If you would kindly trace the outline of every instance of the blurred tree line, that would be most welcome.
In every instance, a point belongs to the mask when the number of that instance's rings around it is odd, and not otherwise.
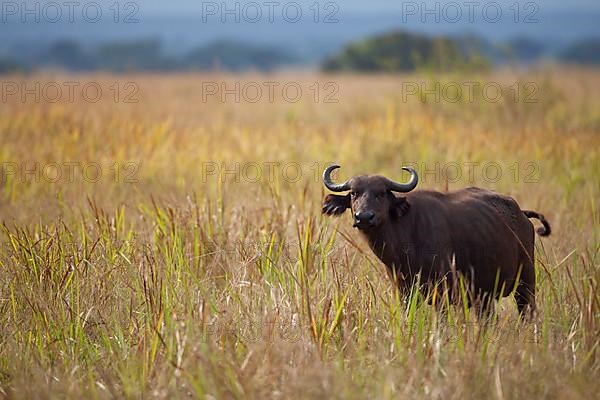
[[[18,60],[14,57],[0,57],[0,73],[5,73],[52,68],[80,72],[100,70],[115,72],[140,71],[176,71],[221,69],[235,71],[250,69],[269,71],[295,61],[294,57],[284,50],[267,47],[254,46],[243,43],[222,40],[194,49],[189,53],[178,57],[165,55],[159,40],[146,39],[144,40],[112,42],[88,49],[75,40],[60,40],[41,52],[24,60]]]
[[[545,56],[546,49],[543,44],[524,37],[517,37],[505,43],[495,44],[475,35],[467,35],[454,37],[442,36],[433,37],[401,31],[397,31],[365,39],[349,44],[340,52],[325,60],[322,65],[323,71],[393,72],[423,70],[443,72],[458,71],[476,71],[487,70],[492,66],[506,63],[529,64],[537,62]],[[589,39],[571,45],[556,57],[560,62],[586,64],[600,64],[600,39]]]
[[[0,74],[31,71],[37,69],[61,69],[80,72],[100,70],[115,72],[139,71],[248,70],[270,71],[286,65],[299,64],[304,61],[285,49],[258,46],[240,42],[221,40],[202,46],[180,56],[169,56],[163,51],[160,40],[152,39],[112,42],[93,47],[86,47],[77,41],[65,39],[56,42],[36,52],[18,52],[13,55],[0,56]],[[531,64],[549,56],[543,44],[524,37],[518,37],[502,44],[493,43],[475,35],[430,37],[425,35],[398,31],[365,39],[349,44],[338,53],[323,61],[321,67],[327,71],[389,72],[423,70],[436,71],[480,71],[505,63]],[[587,39],[572,44],[553,57],[560,62],[600,65],[600,39]]]

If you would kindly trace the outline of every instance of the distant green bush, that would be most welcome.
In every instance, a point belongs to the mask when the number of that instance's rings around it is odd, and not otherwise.
[[[394,32],[352,43],[345,47],[342,52],[326,60],[323,64],[323,70],[328,71],[390,72],[424,70],[441,71],[470,70],[483,70],[489,68],[490,62],[484,57],[477,53],[463,49],[459,42],[449,37],[432,37],[404,32]]]

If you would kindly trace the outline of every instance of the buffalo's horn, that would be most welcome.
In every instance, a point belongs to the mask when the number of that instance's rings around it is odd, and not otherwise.
[[[403,167],[402,169],[411,173],[411,178],[408,183],[402,184],[392,181],[388,179],[389,187],[391,191],[400,192],[404,192],[404,193],[412,191],[416,187],[418,183],[418,177],[417,173],[413,168],[409,167]]]
[[[331,179],[331,172],[341,167],[338,165],[331,165],[324,170],[323,175],[323,181],[325,186],[331,191],[335,192],[339,192],[346,191],[350,189],[350,185],[349,181],[344,182],[339,184],[334,183]]]

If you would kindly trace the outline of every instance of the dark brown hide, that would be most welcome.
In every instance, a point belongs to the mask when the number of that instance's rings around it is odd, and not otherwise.
[[[455,283],[456,272],[465,277],[470,286],[471,301],[475,298],[487,300],[508,295],[516,287],[516,300],[520,313],[528,306],[531,312],[535,309],[534,230],[528,216],[540,219],[545,227],[538,230],[541,235],[549,234],[551,228],[544,217],[532,211],[524,212],[512,198],[487,190],[474,187],[447,193],[423,190],[402,194],[395,194],[386,189],[386,179],[379,176],[361,176],[350,179],[350,193],[346,195],[328,195],[324,201],[323,214],[340,215],[349,207],[357,226],[368,242],[371,249],[386,266],[390,275],[397,277],[399,287],[404,291],[409,290],[419,275],[424,289],[430,288],[432,284],[445,280],[451,293]]]

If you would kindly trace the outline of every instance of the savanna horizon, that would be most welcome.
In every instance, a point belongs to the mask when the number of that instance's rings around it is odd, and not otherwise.
[[[500,71],[474,76],[417,74],[366,76],[288,72],[274,75],[186,74],[66,75],[62,73],[2,77],[0,172],[0,318],[3,322],[0,351],[0,393],[10,397],[54,396],[137,397],[251,397],[440,398],[523,397],[592,398],[598,390],[600,320],[599,289],[600,100],[598,71],[563,67],[549,67],[528,72]],[[535,241],[539,315],[530,323],[520,322],[512,298],[500,301],[496,325],[483,328],[472,313],[459,306],[442,315],[416,295],[402,299],[379,262],[354,230],[349,216],[329,220],[320,215],[324,193],[321,171],[333,161],[343,166],[339,180],[363,173],[380,174],[403,182],[402,166],[413,165],[422,177],[417,189],[452,190],[476,185],[514,197],[522,208],[541,211],[552,224],[553,236]]]

